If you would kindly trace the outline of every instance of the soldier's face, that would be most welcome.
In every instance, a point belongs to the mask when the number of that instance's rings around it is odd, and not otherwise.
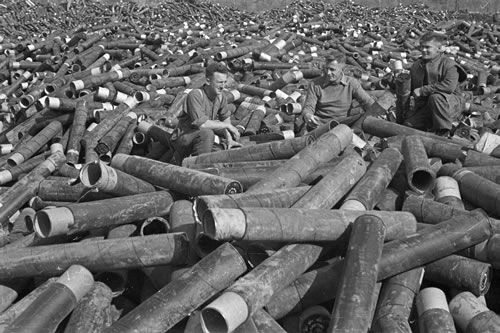
[[[440,42],[434,41],[427,41],[425,42],[421,42],[420,44],[420,48],[422,55],[422,59],[425,60],[432,60],[437,57],[441,53],[442,45]]]
[[[331,83],[339,83],[342,77],[343,73],[344,64],[340,63],[337,62],[337,61],[333,61],[326,64],[325,65],[324,70],[324,74]]]
[[[215,72],[212,77],[207,79],[208,83],[217,94],[218,95],[220,95],[225,87],[227,82],[227,74],[216,72]]]

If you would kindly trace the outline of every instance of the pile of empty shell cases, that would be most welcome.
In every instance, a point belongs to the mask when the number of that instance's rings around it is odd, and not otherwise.
[[[28,1],[0,3],[0,149],[0,332],[145,332],[225,332],[456,332],[500,332],[500,274],[500,125],[498,105],[500,101],[500,16],[432,11],[420,5],[381,9],[367,8],[348,2],[329,4],[296,0],[285,8],[253,13],[209,3],[164,2],[153,7],[125,2],[108,5],[95,1],[72,1],[58,5]],[[464,101],[461,119],[455,122],[449,138],[399,125],[394,119],[402,101],[409,101],[404,77],[419,54],[418,39],[426,31],[441,31],[449,36],[446,52],[465,68],[469,78],[462,84]],[[225,62],[230,73],[226,91],[233,125],[241,131],[241,147],[188,157],[178,164],[170,140],[188,92],[205,84],[204,68],[213,61]],[[365,90],[379,103],[374,116],[358,117],[363,108],[353,103],[350,113],[360,119],[352,127],[333,121],[310,132],[300,131],[306,90],[311,79],[321,75],[325,56],[334,49],[347,55],[345,74],[357,78]]]

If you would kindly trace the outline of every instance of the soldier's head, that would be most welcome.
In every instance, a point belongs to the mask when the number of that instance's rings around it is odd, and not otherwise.
[[[213,62],[206,67],[205,72],[206,79],[208,84],[213,90],[217,94],[221,94],[223,89],[224,89],[227,82],[228,70],[225,64],[217,62]]]
[[[421,36],[420,41],[420,48],[422,55],[422,59],[425,61],[430,61],[434,59],[440,55],[444,50],[445,44],[446,46],[447,39],[446,35],[440,33],[434,32],[428,32]]]
[[[323,68],[324,73],[322,74],[332,83],[339,83],[342,78],[343,74],[343,70],[345,66],[346,61],[346,57],[343,53],[335,51],[326,56],[325,60],[325,64]]]

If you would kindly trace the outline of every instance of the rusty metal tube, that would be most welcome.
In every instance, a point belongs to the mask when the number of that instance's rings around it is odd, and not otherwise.
[[[303,208],[323,207],[332,208],[362,177],[366,171],[366,165],[362,158],[356,154],[352,154],[346,156],[327,174],[308,191],[307,195],[298,200],[294,203]]]
[[[0,211],[0,223],[5,224],[10,216],[11,216],[20,208],[33,197],[35,196],[41,181],[57,169],[61,165],[66,161],[65,157],[62,152],[62,147],[57,144],[52,146],[54,149],[54,153],[49,156],[46,160],[41,163],[34,169],[4,193],[0,194],[0,203],[2,208]]]
[[[459,183],[460,192],[465,200],[473,204],[478,207],[485,209],[489,214],[493,214],[496,216],[500,216],[500,185],[493,182],[470,171],[453,164],[445,164],[439,171],[439,176],[443,175],[452,177]]]
[[[453,139],[449,139],[430,133],[422,131],[412,128],[394,123],[386,120],[380,119],[371,116],[367,116],[363,121],[362,126],[363,131],[369,134],[377,136],[383,138],[389,137],[397,135],[417,135],[426,137],[434,139],[438,141],[444,142],[461,143],[460,141],[456,141]]]
[[[113,153],[119,141],[122,137],[128,128],[129,124],[135,124],[137,119],[137,115],[133,112],[129,112],[117,122],[113,128],[105,135],[101,138],[94,149],[98,154],[103,155],[109,153]]]
[[[176,233],[138,237],[132,237],[124,239],[100,240],[95,240],[90,244],[85,242],[38,246],[15,249],[3,249],[1,260],[0,278],[4,279],[17,277],[48,276],[60,274],[73,264],[83,265],[93,272],[124,269],[129,269],[160,265],[185,263],[188,251],[188,241],[184,233]]]
[[[375,305],[372,300],[373,291],[377,282],[378,269],[378,265],[382,252],[385,233],[385,225],[382,218],[366,213],[357,217],[353,224],[345,257],[343,271],[335,301],[330,324],[327,332],[365,332],[370,328],[372,315]],[[363,247],[358,245],[363,243]]]
[[[247,274],[240,278],[228,288],[218,297],[201,310],[201,319],[203,330],[207,332],[231,332],[243,323],[258,310],[262,308],[269,300],[274,292],[286,286],[313,264],[317,260],[322,248],[318,246],[305,244],[299,245],[295,244],[284,247],[260,264]],[[280,267],[279,271],[276,267]]]
[[[249,146],[216,152],[203,154],[197,156],[184,158],[182,164],[185,167],[189,167],[190,165],[207,163],[226,163],[246,161],[254,161],[271,160],[288,159],[293,156],[304,148],[312,143],[315,139],[310,136],[289,139]]]
[[[379,269],[379,280],[381,280],[441,258],[479,243],[489,238],[492,233],[492,227],[489,220],[486,215],[477,211],[475,211],[466,217],[462,216],[458,216],[443,222],[428,227],[412,235],[385,244]]]
[[[19,165],[34,155],[53,138],[58,134],[62,132],[62,124],[58,121],[54,121],[49,124],[41,131],[27,142],[19,147],[17,147],[13,153],[6,162],[11,166]]]
[[[401,73],[396,76],[395,82],[396,86],[396,122],[399,124],[403,124],[405,116],[410,109],[411,80],[410,73]]]
[[[431,199],[428,199],[422,196],[412,195],[408,195],[403,204],[402,210],[410,212],[415,216],[418,221],[429,224],[436,224],[457,216],[463,216],[465,217],[470,216],[471,212],[438,202]]]
[[[469,333],[491,333],[498,332],[500,328],[500,316],[494,312],[488,309],[487,305],[473,294],[467,291],[465,291],[456,295],[449,303],[449,308],[456,325],[462,332]]]
[[[402,152],[404,159],[407,180],[409,188],[419,194],[427,193],[433,189],[435,184],[436,172],[431,168],[425,148],[422,142],[418,136],[409,135],[403,139],[402,148]]]
[[[80,172],[80,179],[84,185],[90,188],[96,188],[100,190],[116,196],[126,196],[151,192],[155,192],[156,188],[152,184],[121,171],[106,165],[100,161],[96,161],[84,165]]]
[[[203,220],[205,212],[210,208],[230,208],[253,207],[267,207],[286,208],[292,205],[311,188],[308,186],[302,186],[293,188],[267,191],[256,194],[241,193],[239,194],[221,195],[199,196],[195,199],[194,208],[200,220]]]
[[[236,181],[222,177],[211,175],[198,171],[142,157],[119,154],[113,157],[111,165],[113,167],[157,186],[170,189],[178,192],[194,196],[208,194],[225,194],[242,192],[242,187],[240,183]]]
[[[339,155],[345,149],[352,139],[352,131],[347,125],[337,125],[334,129],[323,135],[315,142],[292,157],[292,158],[263,179],[250,187],[247,192],[254,193],[264,190],[298,186],[302,179],[306,176],[320,165]]]
[[[352,222],[365,213],[369,213],[382,220],[386,228],[386,240],[394,240],[416,232],[416,221],[412,214],[404,212],[390,212],[343,210],[309,209],[295,208],[244,208],[234,209],[212,208],[205,211],[202,222],[205,234],[217,240],[275,241],[290,242],[306,242],[333,241],[341,239]]]
[[[101,282],[95,282],[92,287],[88,292],[76,305],[71,315],[64,331],[66,333],[100,333],[103,329],[111,324],[111,312],[110,307],[112,299],[112,293],[110,288],[105,284]]]
[[[33,157],[18,165],[0,171],[0,185],[2,185],[18,179],[21,175],[26,174],[33,170],[35,168],[47,158],[47,153],[43,153]]]
[[[391,148],[386,148],[379,156],[368,169],[364,176],[363,176],[346,197],[342,206],[343,209],[372,210],[379,199],[381,194],[387,187],[394,176],[403,158],[401,154],[397,149]]]
[[[161,289],[111,326],[102,332],[109,333],[115,332],[126,333],[130,332],[158,333],[167,331],[177,323],[215,295],[226,288],[239,276],[246,271],[246,265],[236,249],[231,245],[226,243],[215,250],[189,269],[178,278]]]
[[[280,166],[271,166],[267,167],[246,168],[233,167],[221,168],[213,168],[199,169],[199,171],[210,174],[216,175],[234,180],[240,182],[245,191],[252,186],[267,177],[271,172],[275,172]],[[326,163],[324,163],[319,166],[302,179],[301,184],[309,184],[323,178],[335,168],[338,163],[342,160],[342,156],[338,158],[335,158]]]
[[[77,102],[75,110],[75,115],[73,119],[73,123],[71,128],[70,137],[68,141],[67,150],[67,163],[73,165],[77,164],[79,160],[80,154],[80,141],[82,137],[85,132],[85,127],[88,115],[87,101],[81,100]]]
[[[266,304],[265,308],[273,318],[280,319],[289,314],[294,314],[299,313],[311,306],[325,302],[334,299],[337,292],[342,271],[343,259],[335,258],[325,266],[315,269],[303,274],[290,284],[281,290],[274,294],[270,301]]]
[[[87,230],[99,228],[112,225],[125,224],[135,221],[153,216],[158,216],[167,215],[174,200],[170,193],[166,191],[158,191],[120,197],[89,202],[77,203],[63,207],[44,209],[37,212],[35,219],[35,230],[38,236],[44,238],[57,235],[72,234]]]
[[[435,288],[426,288],[421,290],[417,296],[416,300],[418,315],[418,326],[420,332],[437,333],[456,333],[453,319],[449,311],[445,293],[441,289]]]
[[[459,209],[465,209],[461,197],[460,193],[459,186],[456,180],[451,177],[447,176],[443,176],[436,178],[435,187],[433,193],[436,201],[453,207]]]
[[[396,275],[384,281],[380,292],[378,305],[374,315],[373,323],[371,328],[374,333],[392,332],[397,333],[411,333],[412,331],[409,322],[411,311],[413,307],[414,299],[418,293],[424,272],[423,268],[415,268],[415,269]]]
[[[0,314],[0,333],[6,332],[6,327],[15,320],[28,306],[52,284],[56,282],[58,278],[50,278],[43,283],[21,299],[15,303],[4,312]]]
[[[9,332],[54,332],[63,319],[71,312],[78,302],[92,287],[94,281],[92,275],[85,267],[78,265],[72,265],[64,272],[58,280],[51,284],[5,329]]]
[[[492,265],[457,255],[451,255],[435,261],[425,266],[425,273],[424,277],[426,280],[462,290],[466,290],[471,292],[478,297],[487,293],[492,282]]]

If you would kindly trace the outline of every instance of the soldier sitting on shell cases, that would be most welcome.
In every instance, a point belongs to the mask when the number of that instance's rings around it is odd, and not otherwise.
[[[439,135],[448,135],[452,127],[452,122],[456,120],[460,115],[463,108],[464,100],[458,83],[465,81],[467,75],[463,68],[447,56],[443,54],[446,41],[446,35],[434,32],[427,32],[420,39],[420,46],[422,54],[421,58],[415,61],[410,69],[412,95],[414,96],[415,105],[410,111],[403,115],[403,124],[407,126],[422,130],[429,130],[434,132]]]
[[[333,120],[350,125],[351,125],[363,115],[358,115],[352,118],[349,113],[353,99],[357,100],[362,108],[366,111],[376,102],[362,87],[358,80],[352,77],[345,75],[343,71],[346,63],[346,56],[340,52],[335,51],[326,57],[322,76],[312,80],[309,85],[303,110],[302,115],[306,124],[306,129],[310,131]]]
[[[238,142],[240,135],[237,129],[230,122],[230,111],[227,106],[227,100],[225,96],[222,92],[227,81],[228,75],[228,68],[222,63],[213,62],[206,67],[205,73],[207,84],[200,89],[194,89],[189,92],[184,103],[183,110],[178,117],[178,123],[172,135],[171,140],[173,146],[179,155],[181,160],[190,155],[194,156],[212,151],[214,147],[214,141],[217,135],[225,137],[226,141],[225,147],[228,149],[241,146]]]

